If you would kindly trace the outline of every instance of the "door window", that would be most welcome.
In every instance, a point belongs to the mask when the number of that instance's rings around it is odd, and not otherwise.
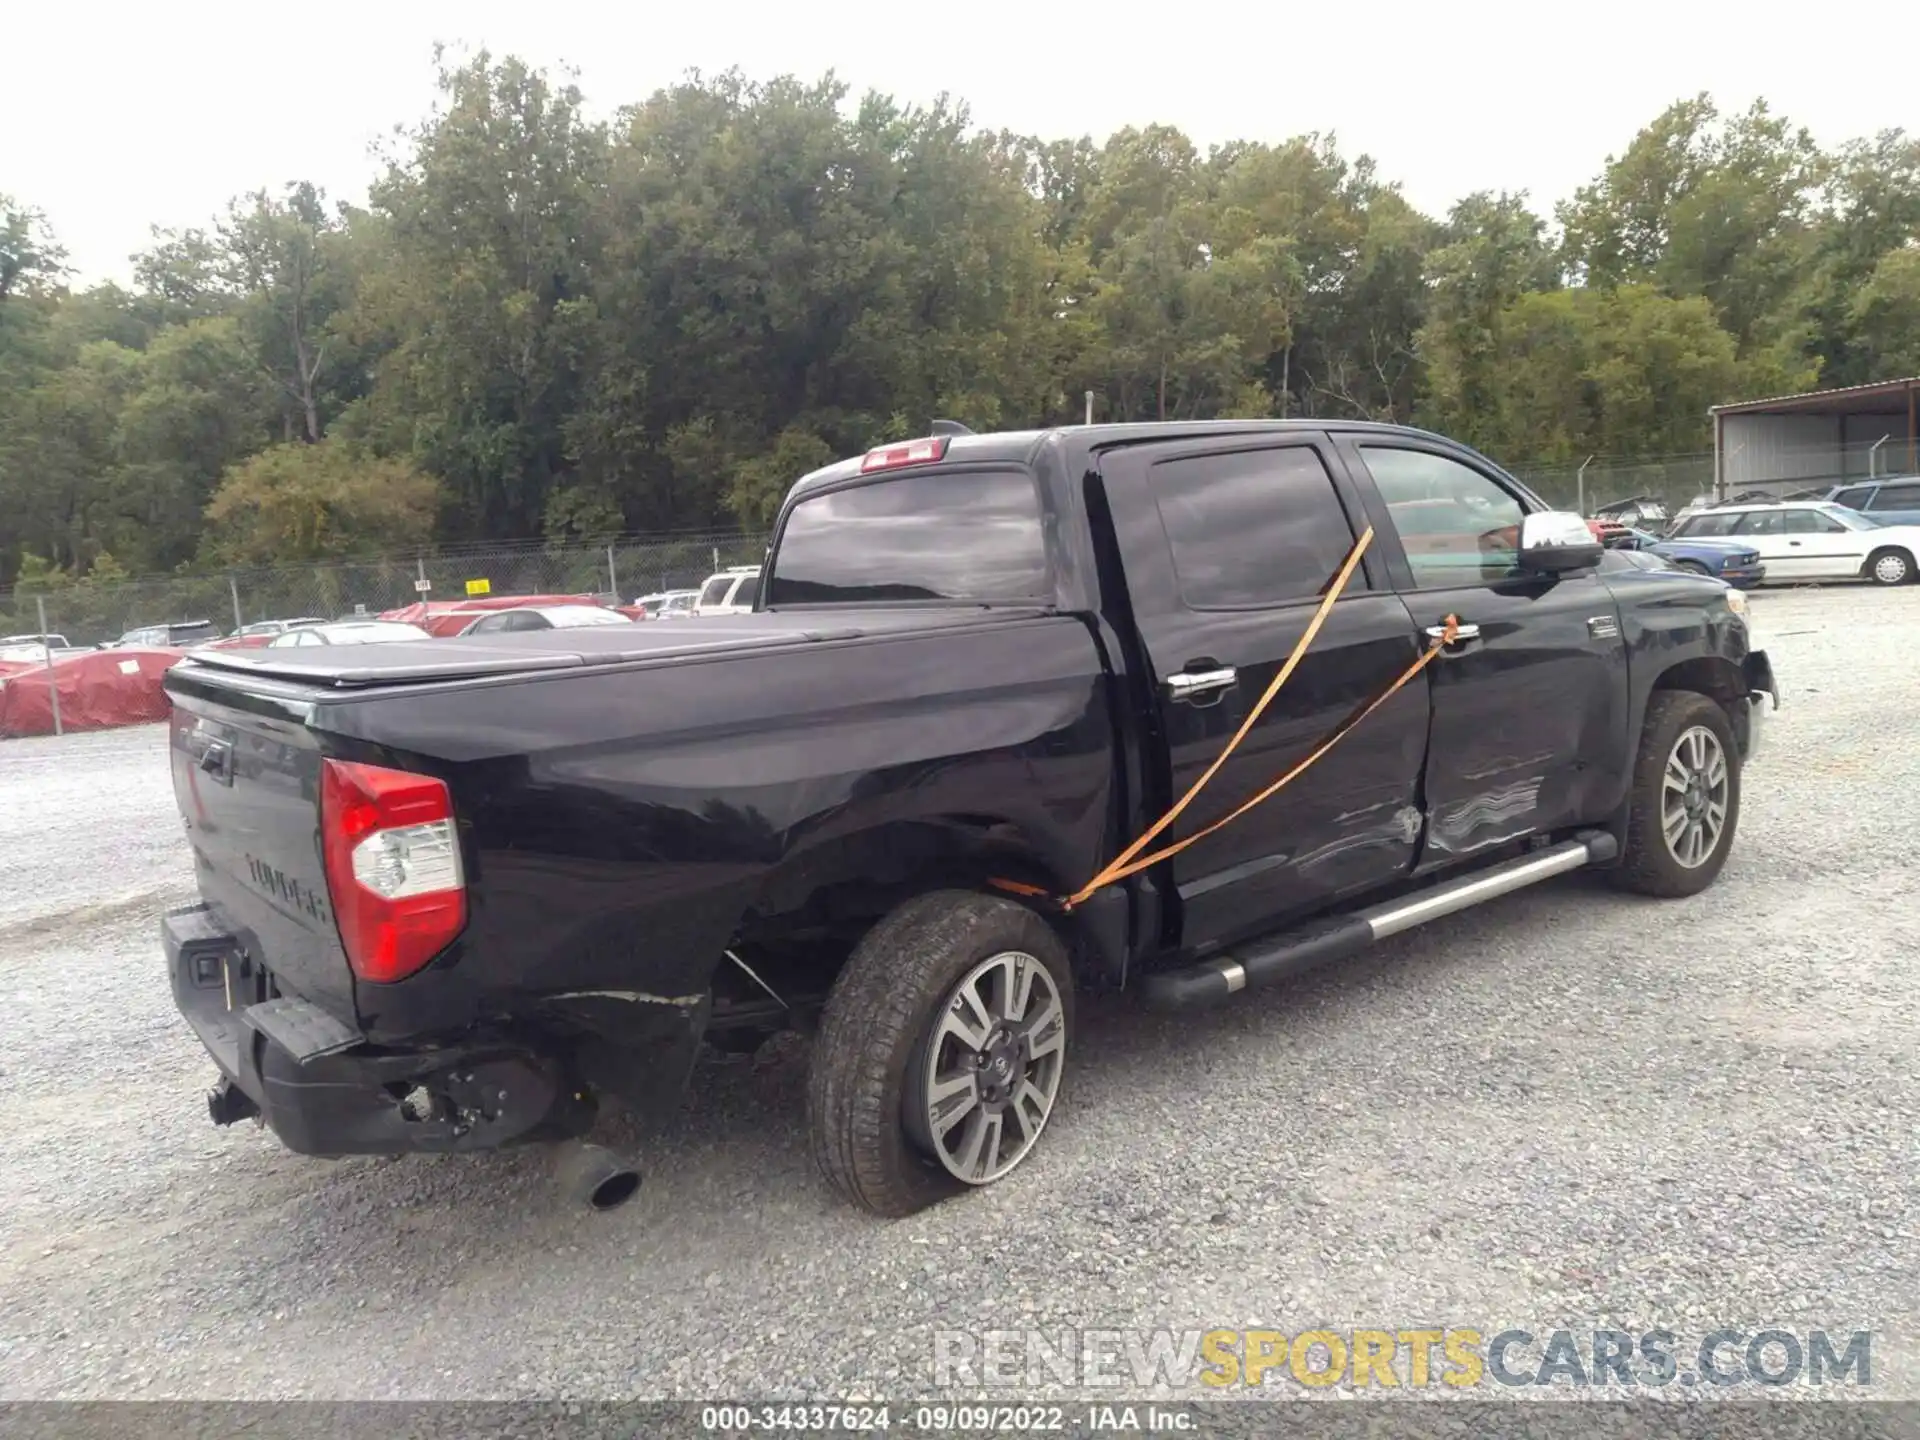
[[[1680,536],[1721,537],[1733,534],[1741,521],[1747,517],[1741,513],[1703,513],[1690,517],[1675,533]]]
[[[1753,511],[1740,514],[1736,517],[1733,526],[1726,533],[1747,537],[1762,537],[1777,536],[1784,533],[1784,514],[1778,511]]]
[[[1356,539],[1322,459],[1310,445],[1191,456],[1162,462],[1152,470],[1152,493],[1169,543],[1173,565],[1184,603],[1196,610],[1261,608],[1317,597],[1339,570]]]
[[[1423,451],[1363,444],[1359,450],[1390,513],[1418,587],[1433,588],[1483,584],[1510,578],[1518,573],[1518,533],[1524,510],[1519,500],[1491,478],[1455,459]]]
[[[1802,534],[1845,533],[1848,528],[1836,519],[1817,511],[1802,509],[1784,511],[1780,534]]]
[[[1905,510],[1920,509],[1920,484],[1883,485],[1869,507],[1870,511]]]

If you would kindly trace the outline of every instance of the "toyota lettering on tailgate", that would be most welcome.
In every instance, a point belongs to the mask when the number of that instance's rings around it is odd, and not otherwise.
[[[246,855],[246,861],[250,875],[255,885],[265,892],[318,920],[326,920],[329,914],[325,900],[314,890],[267,863],[251,855]]]

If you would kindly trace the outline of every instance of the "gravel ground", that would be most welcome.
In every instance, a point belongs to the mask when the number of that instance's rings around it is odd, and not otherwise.
[[[1201,1016],[1168,1019],[1110,1001],[1084,1008],[1074,1086],[1039,1155],[995,1189],[891,1225],[845,1210],[812,1175],[803,1140],[802,1050],[703,1066],[686,1108],[648,1148],[649,1181],[631,1206],[596,1217],[560,1203],[536,1154],[329,1163],[290,1156],[255,1128],[212,1129],[200,1101],[212,1069],[171,1007],[157,959],[154,913],[191,886],[157,728],[0,748],[0,1398],[616,1398],[929,1392],[933,1329],[1475,1326],[1672,1328],[1872,1328],[1877,1394],[1920,1399],[1920,1216],[1912,1198],[1916,1143],[1914,889],[1920,849],[1910,807],[1920,781],[1920,590],[1763,594],[1754,615],[1787,692],[1746,790],[1739,845],[1720,883],[1702,898],[1663,905],[1616,896],[1585,876],[1552,883],[1403,936],[1356,965]]]

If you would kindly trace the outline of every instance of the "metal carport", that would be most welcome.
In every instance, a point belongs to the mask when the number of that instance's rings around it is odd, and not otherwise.
[[[1714,494],[1721,499],[1748,492],[1784,495],[1875,475],[1920,474],[1920,376],[1856,386],[1725,404],[1711,409],[1714,440]]]

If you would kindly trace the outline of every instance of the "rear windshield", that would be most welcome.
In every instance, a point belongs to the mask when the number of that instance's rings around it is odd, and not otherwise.
[[[1033,479],[1023,469],[928,472],[893,477],[804,499],[790,513],[775,553],[767,604],[949,600],[962,602],[1029,601],[1051,595],[1041,515]]]

